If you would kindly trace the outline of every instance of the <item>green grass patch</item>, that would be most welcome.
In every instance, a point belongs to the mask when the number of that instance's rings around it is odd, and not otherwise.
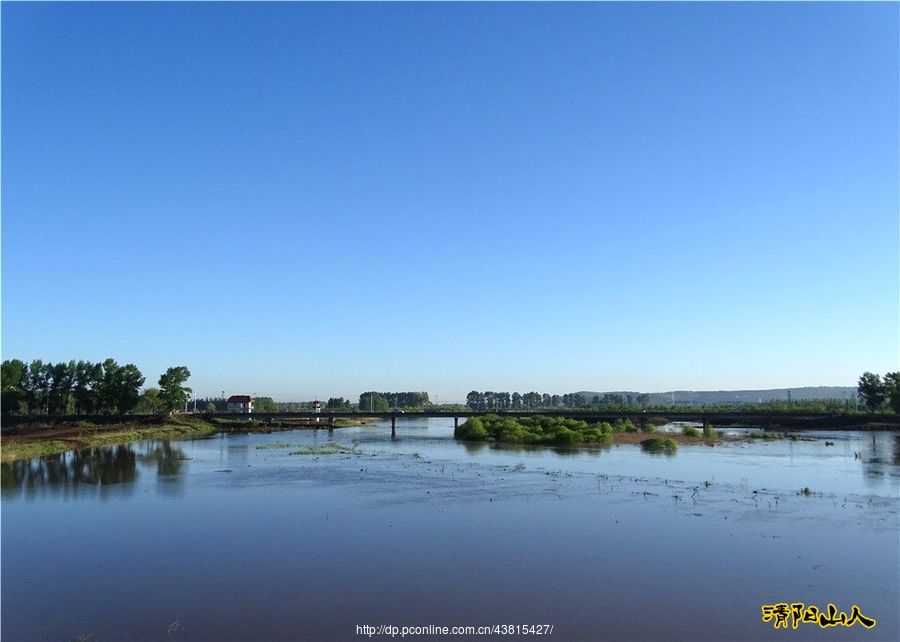
[[[5,463],[21,459],[29,459],[52,455],[71,450],[72,446],[70,443],[62,441],[48,441],[21,443],[11,442],[4,442],[0,448],[0,460]]]
[[[685,426],[682,430],[682,434],[687,437],[699,437],[701,433],[697,428],[690,426]]]
[[[355,446],[350,448],[332,443],[322,446],[317,446],[307,447],[292,451],[288,455],[314,455],[318,456],[323,455],[350,454],[358,454],[358,450]]]
[[[607,445],[612,443],[612,434],[615,430],[615,426],[604,422],[590,424],[581,420],[541,416],[514,418],[488,414],[483,416],[470,418],[455,429],[454,436],[458,439],[468,441],[489,441],[507,443],[559,445],[600,444]]]
[[[784,440],[784,434],[776,432],[756,432],[749,435],[750,439],[760,439],[766,441]]]
[[[717,439],[719,435],[712,424],[707,424],[703,426],[702,433],[704,438],[708,440],[713,440]]]
[[[204,420],[196,417],[176,416],[167,418],[161,417],[158,423],[144,424],[133,423],[110,427],[108,430],[100,430],[94,426],[75,425],[72,433],[63,439],[20,441],[4,440],[0,449],[0,461],[7,462],[55,454],[72,450],[151,439],[175,439],[206,435],[216,431],[216,427]],[[79,432],[78,428],[84,428],[84,432]]]
[[[377,421],[375,418],[365,417],[360,418],[346,417],[336,417],[333,421],[332,425],[335,427],[346,427],[363,426],[373,424]]]
[[[258,449],[285,449],[292,448],[298,445],[291,443],[278,441],[273,443],[267,444],[259,445],[254,448]]]
[[[677,442],[670,438],[651,438],[641,442],[641,448],[646,451],[651,452],[655,452],[674,453],[677,449],[678,445]]]

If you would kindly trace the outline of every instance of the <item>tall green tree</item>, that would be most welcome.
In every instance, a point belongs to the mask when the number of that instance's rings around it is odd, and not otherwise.
[[[18,359],[4,360],[0,369],[0,402],[3,414],[13,414],[21,412],[24,399],[21,385],[23,380],[27,373],[27,367],[25,363]]]
[[[91,414],[99,410],[99,401],[98,396],[103,376],[102,365],[81,360],[76,363],[72,391],[74,403],[74,410],[76,414]]]
[[[47,404],[48,413],[53,415],[64,414],[68,412],[71,392],[76,372],[76,365],[74,361],[53,364],[47,364],[49,384]]]
[[[116,411],[118,403],[119,389],[120,367],[114,359],[108,358],[101,365],[101,375],[97,392],[97,410],[106,413],[111,413]]]
[[[135,414],[163,414],[167,410],[166,405],[160,396],[160,389],[152,387],[145,390],[140,396],[137,403],[133,409]]]
[[[900,372],[890,372],[885,374],[883,379],[887,396],[888,404],[892,411],[896,413],[900,413]]]
[[[47,395],[49,386],[48,376],[49,372],[42,360],[37,359],[32,361],[28,366],[22,382],[23,395],[27,412],[31,414],[41,414],[46,412]]]
[[[359,401],[359,408],[361,412],[386,412],[390,410],[390,403],[388,399],[381,394],[373,391],[361,393]]]
[[[326,409],[331,410],[350,410],[351,404],[349,400],[346,400],[342,397],[335,398],[331,396],[328,400],[325,406]]]
[[[270,397],[258,397],[254,399],[254,406],[253,408],[254,412],[260,412],[265,413],[278,412],[278,406],[274,400]]]
[[[186,366],[170,367],[159,379],[160,393],[160,397],[168,410],[171,411],[184,407],[192,392],[191,388],[182,385],[192,376],[189,370]]]
[[[118,370],[116,378],[116,409],[119,414],[124,414],[130,412],[137,404],[140,398],[140,390],[146,380],[136,365],[128,363]]]
[[[858,395],[866,407],[870,412],[874,412],[882,406],[887,396],[887,390],[879,375],[869,372],[865,372],[860,378],[858,384]]]
[[[485,401],[484,394],[478,391],[472,390],[467,395],[467,405],[470,409],[478,411],[485,409]]]

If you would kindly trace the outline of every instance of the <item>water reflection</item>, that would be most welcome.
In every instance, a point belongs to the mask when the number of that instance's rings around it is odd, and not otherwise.
[[[21,491],[31,492],[37,489],[50,487],[73,488],[81,486],[103,486],[117,484],[132,484],[139,476],[138,464],[147,467],[155,467],[159,478],[182,478],[183,463],[186,459],[182,450],[172,446],[169,440],[141,442],[136,449],[134,444],[117,445],[89,448],[36,458],[5,463],[0,468],[0,482],[4,495]]]
[[[855,451],[854,456],[862,460],[864,474],[867,479],[878,479],[896,475],[896,466],[900,465],[900,434],[873,433],[862,451]]]

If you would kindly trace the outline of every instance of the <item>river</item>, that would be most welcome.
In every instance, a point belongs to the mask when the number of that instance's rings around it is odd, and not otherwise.
[[[169,442],[147,441],[2,466],[2,632],[4,640],[335,640],[388,638],[357,633],[363,625],[426,626],[553,625],[552,640],[900,640],[900,433],[827,432],[812,441],[735,442],[716,446],[683,446],[672,456],[646,453],[631,444],[602,449],[559,450],[462,444],[452,439],[452,419],[399,420],[397,440],[390,440],[390,425],[266,434],[219,434],[208,438]],[[800,622],[795,630],[778,629],[761,618],[762,605],[799,602],[849,613],[853,604],[878,623],[871,629]],[[492,639],[526,639],[535,635],[491,635]]]

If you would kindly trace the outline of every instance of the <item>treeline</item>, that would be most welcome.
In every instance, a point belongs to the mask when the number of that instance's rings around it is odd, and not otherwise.
[[[430,404],[428,393],[423,391],[391,392],[381,392],[369,391],[361,394],[359,400],[359,412],[385,412],[395,408],[400,409],[421,409]]]
[[[870,412],[876,412],[882,410],[890,410],[896,413],[900,413],[900,372],[890,372],[885,374],[883,378],[877,374],[866,372],[858,380],[858,394],[859,398]]]
[[[629,395],[625,397],[619,394],[609,393],[602,395],[593,395],[589,400],[584,394],[572,393],[562,395],[533,392],[524,393],[514,392],[499,392],[489,391],[481,392],[473,390],[467,394],[466,404],[470,409],[478,411],[495,410],[529,410],[559,408],[585,408],[594,407],[615,408],[644,407],[649,404],[650,394],[640,394],[633,397]]]
[[[182,366],[170,368],[159,378],[159,388],[151,388],[141,393],[146,378],[135,364],[120,365],[112,358],[99,363],[82,360],[54,363],[35,360],[28,364],[18,359],[4,360],[0,366],[0,402],[3,414],[29,414],[70,415],[148,413],[171,411],[183,407],[191,392],[184,384],[190,376],[189,368]]]
[[[349,411],[352,409],[352,405],[349,399],[345,399],[342,397],[330,397],[325,406],[325,410],[345,411]]]
[[[189,408],[201,412],[228,412],[228,403],[227,398],[221,397],[206,397],[196,399],[196,404],[192,403]],[[253,411],[258,412],[271,413],[280,411],[280,404],[276,403],[271,397],[253,397]]]

